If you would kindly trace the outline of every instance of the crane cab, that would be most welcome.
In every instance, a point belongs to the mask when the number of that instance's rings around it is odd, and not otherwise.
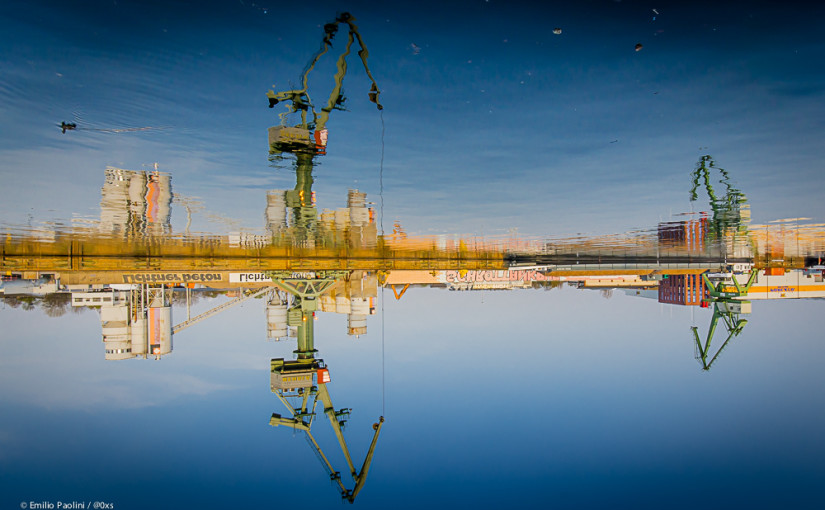
[[[302,389],[308,389],[312,388],[314,384],[322,384],[330,382],[329,372],[320,359],[306,360],[285,360],[282,358],[273,358],[271,361],[271,391],[274,393]]]
[[[327,142],[328,129],[322,129],[314,131],[300,127],[273,126],[268,129],[268,140],[270,149],[270,153],[279,153],[283,152],[296,153],[307,153],[324,155]]]
[[[268,129],[268,138],[270,149],[270,153],[279,152],[316,152],[315,143],[313,142],[310,130],[298,127],[273,126]]]

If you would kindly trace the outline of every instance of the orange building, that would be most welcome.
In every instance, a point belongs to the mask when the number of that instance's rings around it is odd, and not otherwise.
[[[658,302],[691,306],[701,305],[702,299],[707,300],[709,296],[708,292],[703,283],[701,274],[681,274],[677,275],[670,275],[659,282],[658,293]]]
[[[700,252],[705,250],[705,242],[708,232],[708,219],[706,213],[701,213],[701,218],[694,220],[660,223],[658,226],[658,237],[660,244],[685,249],[692,252]]]

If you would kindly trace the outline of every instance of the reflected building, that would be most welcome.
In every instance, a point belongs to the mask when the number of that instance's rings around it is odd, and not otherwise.
[[[285,190],[269,190],[266,196],[267,203],[265,213],[265,228],[267,233],[270,238],[278,238],[288,229],[286,210]]]
[[[825,225],[820,223],[810,224],[805,223],[806,218],[793,218],[773,221],[769,224],[757,225],[753,226],[750,232],[756,261],[761,265],[768,266],[779,266],[787,268],[806,266],[821,265],[825,251]]]
[[[351,248],[374,249],[378,243],[378,233],[374,211],[366,202],[366,194],[356,189],[349,189],[347,195],[347,207],[335,209],[324,209],[318,214],[315,192],[300,190],[271,190],[267,192],[267,204],[265,214],[265,229],[268,237],[267,242],[288,240],[298,245],[311,248],[317,246],[332,247],[345,246]]]
[[[373,249],[377,244],[377,227],[375,223],[374,210],[367,206],[366,193],[360,192],[356,189],[349,189],[347,197],[347,207],[333,211],[325,210],[322,214],[322,223],[328,230],[338,233],[344,233],[345,237],[344,241],[349,247]],[[329,219],[333,220],[331,225]]]
[[[171,233],[171,207],[172,201],[171,176],[157,171],[133,171],[108,166],[105,171],[105,180],[102,190],[100,228],[103,233],[130,237],[145,235],[162,235]]]
[[[303,248],[330,248],[375,249],[378,244],[378,230],[375,220],[374,209],[366,202],[366,194],[356,189],[349,189],[347,195],[347,206],[336,209],[323,209],[319,215],[315,193],[310,190],[268,190],[266,196],[266,206],[264,214],[264,236],[243,232],[230,234],[230,245],[238,247],[261,247],[273,245],[290,245]]]
[[[659,244],[661,246],[679,248],[691,253],[703,253],[706,248],[706,241],[708,234],[708,219],[706,213],[701,213],[700,219],[681,221],[659,223],[657,231]]]

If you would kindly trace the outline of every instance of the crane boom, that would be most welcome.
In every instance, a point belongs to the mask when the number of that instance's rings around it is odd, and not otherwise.
[[[342,109],[346,99],[342,92],[343,79],[347,71],[347,58],[351,51],[353,43],[357,41],[360,48],[358,53],[371,84],[368,96],[369,100],[375,104],[379,110],[384,109],[379,100],[380,90],[368,66],[369,51],[366,47],[355,22],[355,18],[349,13],[343,13],[337,17],[335,21],[324,26],[324,34],[320,48],[310,60],[303,73],[301,88],[282,91],[277,93],[272,90],[267,92],[270,108],[283,101],[290,102],[286,112],[279,114],[280,125],[276,132],[277,145],[288,152],[295,152],[298,147],[294,147],[294,143],[310,145],[312,137],[310,131],[315,130],[314,136],[318,154],[323,154],[326,143],[326,124],[333,109]],[[332,41],[341,23],[348,25],[347,41],[343,52],[339,57],[336,64],[336,73],[334,77],[334,86],[325,105],[317,112],[308,92],[308,77],[321,57],[328,52],[332,45]],[[286,120],[289,114],[301,111],[301,123],[293,128],[286,128]],[[312,120],[308,122],[307,112],[312,112]]]
[[[272,288],[266,287],[251,294],[240,297],[217,306],[203,313],[196,316],[173,327],[171,332],[174,334],[179,332],[200,321],[213,316],[223,311],[249,299],[251,299],[268,292]]]
[[[350,413],[350,409],[335,410],[327,385],[329,381],[329,373],[322,360],[313,357],[304,359],[286,361],[282,358],[271,359],[272,370],[271,391],[276,394],[289,412],[289,417],[272,412],[269,423],[273,427],[287,427],[305,432],[309,444],[324,466],[330,476],[337,484],[342,498],[352,503],[365,484],[374,454],[379,435],[385,419],[381,415],[378,422],[373,424],[374,435],[360,470],[356,469],[343,432],[344,417]],[[320,402],[323,407],[323,412],[328,418],[345,459],[354,483],[352,490],[346,488],[341,478],[340,472],[336,470],[312,434],[312,425],[314,420],[316,406]],[[303,398],[300,408],[287,400],[287,396]],[[308,380],[299,379],[310,374],[316,379],[317,385]],[[311,409],[307,409],[309,396],[314,396]]]
[[[758,274],[757,270],[753,269],[750,274],[747,283],[740,284],[734,274],[730,274],[730,281],[725,280],[715,284],[710,279],[707,273],[702,275],[703,283],[714,306],[711,320],[704,345],[701,340],[696,326],[691,327],[695,343],[696,359],[700,361],[705,371],[710,370],[716,360],[732,339],[740,334],[748,322],[745,318],[740,318],[740,314],[750,314],[750,302],[740,299],[746,297]],[[720,318],[723,320],[728,335],[714,356],[708,362],[712,340]]]
[[[365,484],[379,435],[384,422],[384,417],[381,416],[378,423],[372,424],[375,432],[362,467],[358,475],[354,477],[356,482],[355,486],[347,498],[352,504],[355,498]]]

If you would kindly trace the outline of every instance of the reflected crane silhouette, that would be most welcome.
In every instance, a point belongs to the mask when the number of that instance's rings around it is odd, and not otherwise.
[[[729,172],[718,166],[710,155],[705,155],[700,158],[692,175],[692,187],[690,191],[690,202],[698,200],[698,189],[702,184],[709,198],[709,204],[713,213],[710,223],[711,227],[710,231],[717,239],[722,239],[728,230],[733,229],[735,233],[743,235],[747,233],[747,222],[749,218],[749,212],[746,205],[747,199],[744,193],[731,184]],[[725,186],[725,194],[721,197],[717,196],[712,184],[711,173],[715,168],[721,176],[719,182]]]
[[[328,132],[326,125],[333,110],[343,110],[346,99],[343,93],[343,80],[347,71],[347,59],[356,40],[360,48],[358,53],[371,84],[368,97],[381,111],[383,107],[379,101],[380,91],[367,64],[369,54],[351,13],[342,13],[332,22],[325,25],[321,46],[304,69],[300,88],[277,92],[267,91],[270,109],[280,102],[288,102],[287,111],[279,115],[280,125],[269,128],[268,135],[271,155],[276,156],[286,153],[295,155],[296,187],[285,194],[286,204],[292,211],[293,224],[296,228],[298,243],[313,245],[317,216],[312,193],[314,157],[326,154]],[[309,76],[316,64],[332,47],[332,41],[342,24],[348,27],[347,42],[337,61],[333,88],[326,103],[318,112],[309,95],[308,88]],[[288,115],[300,111],[300,122],[293,126],[287,126]]]

